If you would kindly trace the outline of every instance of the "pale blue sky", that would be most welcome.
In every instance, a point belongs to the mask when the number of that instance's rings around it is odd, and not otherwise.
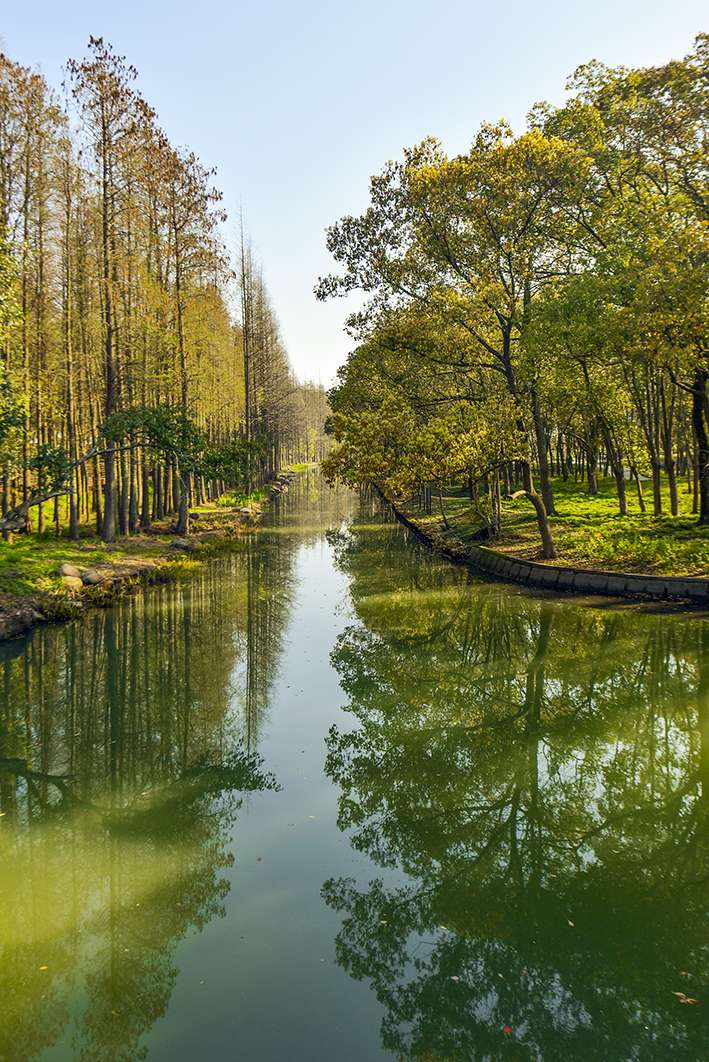
[[[530,106],[539,99],[561,100],[566,76],[593,57],[610,64],[645,65],[684,55],[703,24],[700,0],[599,0],[583,3],[459,0],[366,0],[347,2],[318,0],[245,2],[222,0],[115,0],[109,5],[90,0],[33,0],[5,5],[0,31],[5,50],[18,62],[40,66],[49,81],[58,86],[65,58],[82,55],[89,35],[104,36],[139,69],[141,88],[173,142],[191,146],[208,165],[216,165],[234,235],[240,200],[269,284],[294,366],[300,375],[329,382],[350,346],[341,326],[347,309],[342,302],[318,304],[311,293],[317,276],[331,268],[324,244],[324,227],[343,214],[357,212],[366,205],[368,177],[406,146],[434,133],[450,153],[466,149],[479,122],[504,117],[519,129]]]

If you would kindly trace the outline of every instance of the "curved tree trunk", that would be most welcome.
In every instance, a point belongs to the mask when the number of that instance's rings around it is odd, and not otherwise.
[[[511,498],[525,497],[531,502],[535,509],[540,536],[542,541],[543,555],[545,559],[555,559],[557,555],[548,519],[547,511],[541,496],[535,491],[529,463],[523,462],[522,469],[525,488],[512,494]]]
[[[643,490],[639,472],[636,466],[632,466],[631,471],[636,483],[636,487],[639,507],[642,513],[646,513],[646,504],[644,498]]]

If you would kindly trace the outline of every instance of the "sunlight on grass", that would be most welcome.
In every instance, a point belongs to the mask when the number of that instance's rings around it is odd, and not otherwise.
[[[692,514],[692,498],[683,482],[680,486],[678,517],[669,516],[669,490],[663,481],[663,503],[666,513],[658,517],[653,516],[649,484],[646,490],[647,513],[641,513],[634,484],[627,484],[629,516],[619,517],[614,481],[611,477],[599,480],[599,494],[589,497],[586,484],[554,479],[553,484],[558,515],[549,517],[560,562],[582,567],[592,567],[641,572],[701,575],[709,575],[709,528],[698,526],[696,515]],[[492,544],[495,548],[531,559],[542,559],[535,515],[530,505],[523,499],[514,500],[504,499],[503,504],[503,523],[501,536]],[[481,527],[465,491],[451,488],[443,494],[445,511],[451,526],[449,535],[467,543],[474,539]],[[435,504],[433,514],[424,520],[430,528],[440,530],[441,520]]]

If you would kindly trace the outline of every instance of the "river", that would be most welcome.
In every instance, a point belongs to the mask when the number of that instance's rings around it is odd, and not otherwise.
[[[366,1062],[371,1059],[709,1060],[709,623],[691,616],[646,614],[622,605],[600,609],[485,581],[432,555],[373,502],[326,486],[315,472],[301,475],[236,551],[179,585],[150,588],[71,624],[47,627],[0,647],[0,1059],[12,1060],[242,1059],[263,1062]]]

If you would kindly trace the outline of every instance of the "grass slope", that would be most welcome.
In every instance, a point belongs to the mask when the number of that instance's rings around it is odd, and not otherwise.
[[[87,568],[102,564],[147,560],[158,560],[165,555],[170,539],[167,526],[169,519],[165,524],[166,535],[142,535],[121,539],[108,547],[95,534],[93,525],[81,526],[79,541],[72,541],[64,534],[57,536],[52,525],[40,534],[36,532],[13,536],[9,542],[0,541],[0,593],[23,597],[45,592],[54,593],[63,591],[63,585],[57,571],[63,561]],[[263,488],[246,495],[225,495],[217,505],[193,507],[194,512],[219,514],[220,508],[245,506],[263,501],[268,491]],[[181,563],[183,568],[195,563],[184,557]],[[45,510],[45,522],[49,514]]]
[[[691,513],[692,500],[683,482],[680,486],[680,514],[676,517],[665,515],[658,517],[640,512],[634,483],[627,484],[629,516],[619,517],[614,479],[600,479],[598,495],[589,497],[586,484],[558,478],[553,481],[558,516],[549,518],[558,554],[557,563],[586,568],[601,568],[620,571],[704,576],[709,575],[709,527],[697,527],[696,516]],[[536,518],[531,505],[523,499],[513,501],[505,499],[503,503],[503,525],[500,537],[489,544],[502,551],[533,560],[542,560]],[[451,489],[444,492],[444,509],[451,526],[449,536],[467,542],[471,541],[480,528],[476,515],[471,511],[469,499],[463,491]],[[417,518],[440,531],[442,523],[436,499],[432,516],[422,519],[420,511],[416,511]],[[662,489],[665,509],[669,514],[669,494],[665,484]],[[647,483],[645,492],[648,511],[653,505]]]

